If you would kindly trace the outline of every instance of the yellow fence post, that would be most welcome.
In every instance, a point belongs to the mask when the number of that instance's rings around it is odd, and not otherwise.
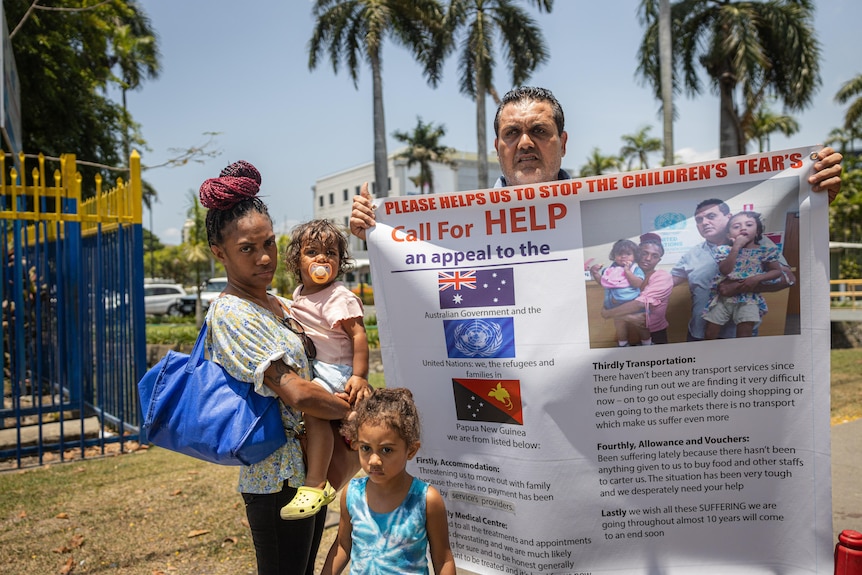
[[[142,192],[141,169],[141,160],[139,152],[133,149],[130,159],[130,172],[128,185],[132,188],[131,189],[132,223],[142,224]]]

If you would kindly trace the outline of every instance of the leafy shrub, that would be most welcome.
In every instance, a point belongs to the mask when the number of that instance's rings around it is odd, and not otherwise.
[[[147,325],[146,334],[147,344],[171,345],[178,344],[181,346],[190,346],[194,344],[197,338],[199,331],[193,322],[191,323],[185,322],[183,323],[159,324],[153,324]]]
[[[379,339],[379,335],[378,330],[376,325],[370,326],[366,325],[366,332],[368,344],[369,348],[378,348],[380,344]]]
[[[370,284],[362,283],[351,289],[351,291],[359,297],[362,301],[363,305],[374,305],[374,295],[372,286]]]

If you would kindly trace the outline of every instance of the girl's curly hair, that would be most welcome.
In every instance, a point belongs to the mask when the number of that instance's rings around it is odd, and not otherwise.
[[[342,427],[341,433],[353,442],[357,441],[359,428],[364,424],[377,425],[385,425],[396,431],[409,447],[420,441],[420,417],[411,392],[405,388],[385,388],[375,390],[372,394],[357,404],[354,416],[349,419]]]
[[[318,242],[326,246],[332,246],[337,248],[339,255],[340,266],[335,275],[336,278],[353,269],[353,261],[348,252],[348,241],[346,235],[334,224],[328,220],[322,219],[316,219],[298,225],[291,230],[291,239],[286,251],[285,264],[288,272],[292,273],[297,281],[301,283],[300,264],[303,243]]]

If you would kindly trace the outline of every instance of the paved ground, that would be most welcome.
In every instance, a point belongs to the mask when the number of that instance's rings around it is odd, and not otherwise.
[[[830,319],[832,322],[847,321],[862,321],[862,307],[853,309],[847,308],[831,308],[830,313]]]
[[[851,422],[832,426],[831,431],[832,444],[831,449],[832,473],[833,528],[833,542],[837,542],[837,536],[844,528],[862,532],[862,419]]]

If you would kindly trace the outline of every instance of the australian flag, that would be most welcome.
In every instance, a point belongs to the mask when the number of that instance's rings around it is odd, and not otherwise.
[[[495,318],[468,319],[464,320],[443,320],[448,358],[506,358],[515,357],[515,342],[513,317],[499,317]]]
[[[438,272],[438,286],[441,309],[502,306],[515,305],[515,300],[513,274],[513,268],[459,270],[444,271]]]
[[[464,421],[477,421],[523,425],[523,419],[520,386],[519,380],[481,379],[456,378],[452,379],[457,419]]]

